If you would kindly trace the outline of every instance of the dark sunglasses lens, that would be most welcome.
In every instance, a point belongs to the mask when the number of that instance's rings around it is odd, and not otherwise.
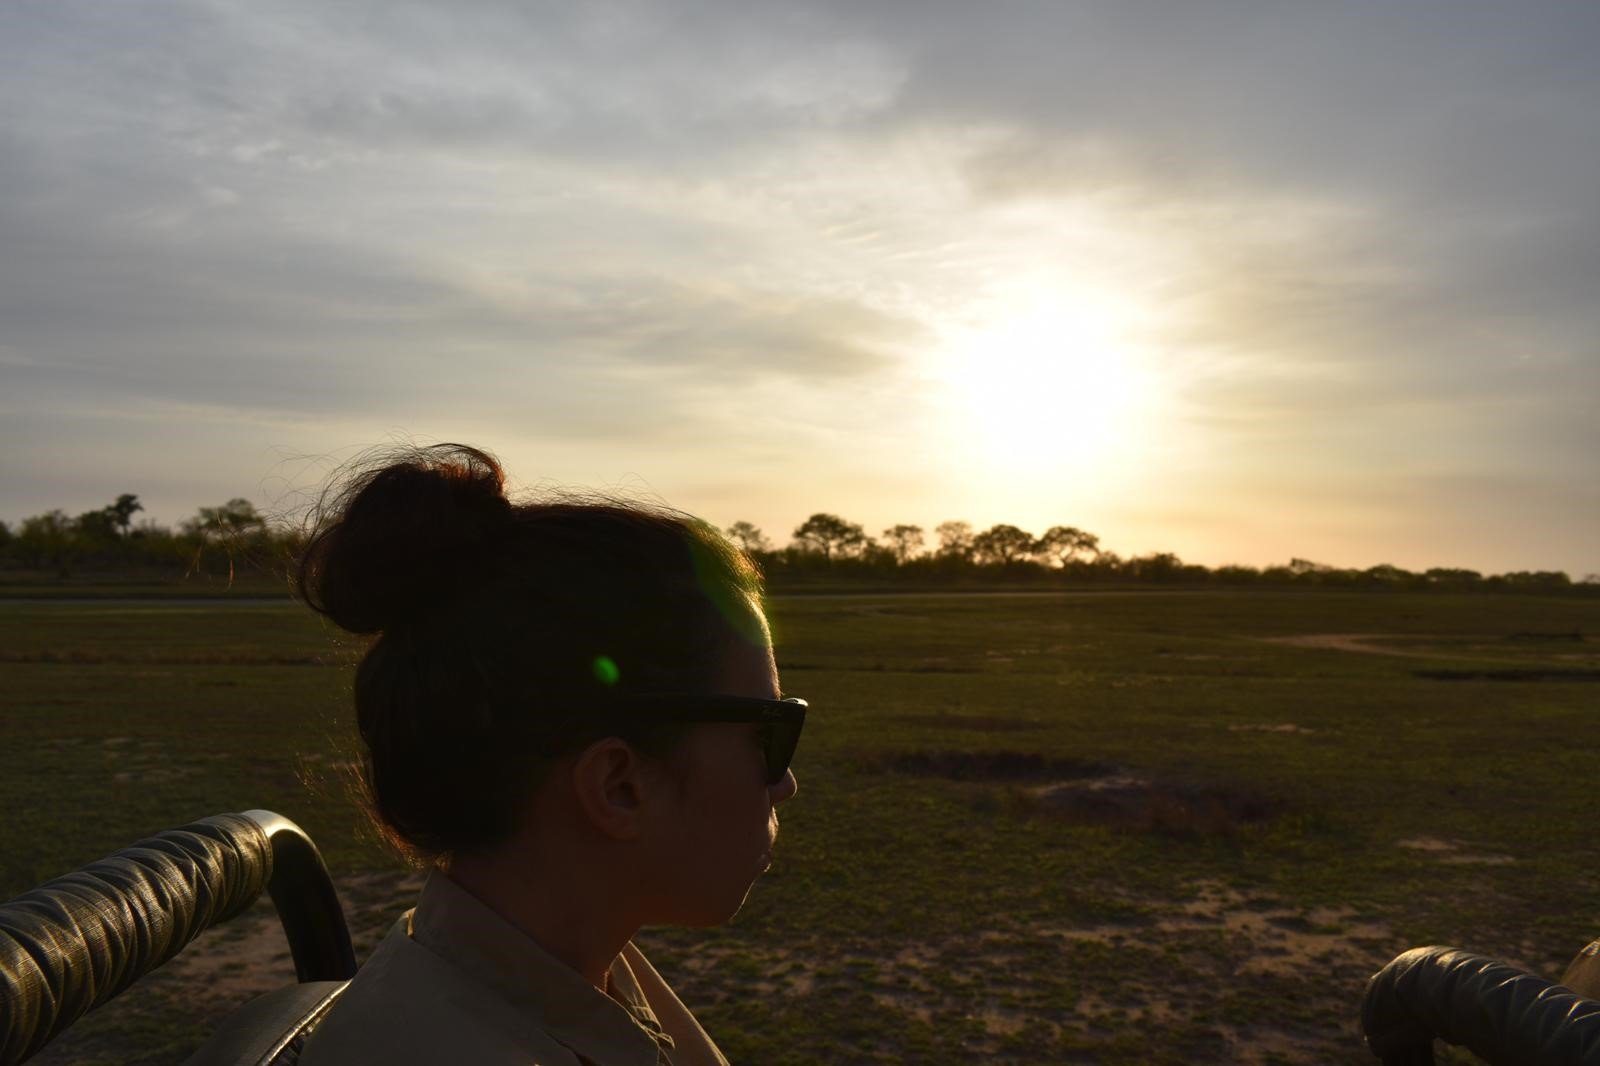
[[[768,786],[775,786],[783,780],[797,748],[802,722],[771,723],[765,727],[764,751],[768,774]]]

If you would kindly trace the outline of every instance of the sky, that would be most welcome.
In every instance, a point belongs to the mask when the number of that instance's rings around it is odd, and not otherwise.
[[[750,520],[780,543],[812,512],[835,512],[875,533],[895,523],[1082,527],[1125,556],[1165,550],[1207,565],[1310,559],[1331,565],[1600,571],[1600,4],[1450,0],[1009,2],[441,3],[14,0],[0,8],[0,519],[100,507],[127,491],[168,524],[237,495],[288,513],[341,462],[383,443],[461,440],[498,453],[521,491],[585,487],[669,503],[721,524]]]

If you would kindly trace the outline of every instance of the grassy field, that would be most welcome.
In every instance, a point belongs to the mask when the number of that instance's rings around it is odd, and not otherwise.
[[[1236,592],[1097,592],[1077,594],[779,598],[771,605],[785,689],[813,703],[775,866],[734,924],[709,932],[648,930],[640,940],[736,1063],[1371,1062],[1355,1023],[1365,976],[1403,948],[1449,942],[1551,975],[1600,928],[1592,880],[1600,855],[1590,816],[1600,675],[1600,600],[1532,597]],[[364,952],[403,906],[417,881],[374,844],[340,793],[336,768],[346,753],[350,647],[293,604],[216,602],[1,603],[0,890],[6,897],[156,830],[222,810],[273,807],[310,829],[340,880]],[[75,1029],[39,1062],[176,1061],[239,998],[293,979],[266,907],[205,938],[168,969]]]

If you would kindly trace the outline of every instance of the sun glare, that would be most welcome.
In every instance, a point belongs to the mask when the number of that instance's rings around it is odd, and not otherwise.
[[[1106,296],[1091,298],[1055,290],[1014,301],[976,322],[951,330],[937,371],[949,405],[948,440],[992,471],[1065,472],[1088,476],[1123,465],[1146,439],[1155,389],[1147,358],[1138,345],[1139,309]]]

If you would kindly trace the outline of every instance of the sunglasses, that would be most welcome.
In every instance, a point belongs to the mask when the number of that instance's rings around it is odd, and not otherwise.
[[[639,695],[627,699],[625,714],[633,722],[716,723],[755,724],[758,728],[766,766],[768,786],[775,786],[783,780],[797,748],[808,704],[800,698],[770,699],[721,695]]]

